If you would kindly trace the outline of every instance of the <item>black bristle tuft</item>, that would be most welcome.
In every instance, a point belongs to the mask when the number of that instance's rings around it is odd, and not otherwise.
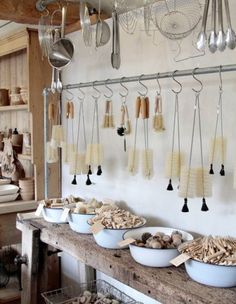
[[[76,175],[74,175],[74,178],[71,183],[73,185],[77,185]]]
[[[89,174],[87,174],[87,178],[86,185],[88,186],[92,184],[92,183],[89,177]]]
[[[169,179],[169,183],[167,187],[168,192],[169,191],[173,191],[172,181],[173,180]]]
[[[212,163],[210,166],[210,169],[209,174],[213,175],[214,174],[213,165]]]
[[[220,173],[221,176],[225,176],[225,174],[224,165],[222,163]]]
[[[203,198],[202,201],[202,206],[201,211],[205,212],[209,210],[208,206],[207,206],[205,198]]]
[[[100,165],[99,164],[97,174],[98,176],[102,175],[102,170]]]
[[[89,167],[88,174],[91,175],[92,175],[92,172],[90,164]]]
[[[184,201],[184,205],[182,209],[182,212],[186,213],[189,212],[188,206],[187,203],[187,198],[185,198]]]

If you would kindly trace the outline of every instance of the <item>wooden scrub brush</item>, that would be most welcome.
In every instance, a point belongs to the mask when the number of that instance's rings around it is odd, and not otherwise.
[[[164,123],[164,121],[162,111],[162,96],[158,93],[155,98],[155,113],[153,119],[153,127],[156,132],[160,132],[165,130]]]

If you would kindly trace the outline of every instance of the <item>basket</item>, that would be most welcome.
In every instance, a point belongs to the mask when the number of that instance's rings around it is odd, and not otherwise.
[[[53,291],[50,291],[42,293],[42,297],[44,298],[46,304],[72,304],[78,297],[82,295],[84,291],[89,291],[92,293],[100,293],[104,295],[108,294],[112,296],[116,300],[118,300],[120,304],[143,304],[136,301],[119,290],[108,283],[102,280],[96,280],[98,281],[93,281],[89,283],[84,283],[80,284],[76,287],[71,287],[73,286],[58,289]],[[98,303],[105,304],[105,301],[101,301]]]

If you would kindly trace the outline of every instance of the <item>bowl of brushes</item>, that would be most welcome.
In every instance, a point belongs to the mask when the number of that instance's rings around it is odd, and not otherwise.
[[[236,239],[229,237],[216,237],[210,236],[208,237],[202,237],[182,245],[178,248],[180,252],[189,255],[190,259],[185,262],[185,267],[188,274],[190,278],[199,283],[210,286],[216,287],[227,288],[236,286]]]
[[[124,233],[132,229],[136,229],[141,227],[146,224],[146,220],[143,218],[133,214],[126,210],[122,209],[115,205],[109,205],[109,204],[101,207],[97,212],[96,216],[92,218],[87,223],[92,226],[91,229],[95,240],[98,245],[104,248],[111,249],[120,249],[119,243],[123,240]],[[98,224],[101,228],[97,231],[93,231],[93,226],[97,226]],[[123,248],[127,248],[127,246]]]
[[[42,202],[44,205],[42,212],[44,218],[47,222],[60,224],[61,223],[67,223],[67,221],[62,221],[61,218],[64,208],[65,207],[69,204],[69,200],[66,198],[55,198],[51,199],[46,199]]]
[[[88,225],[88,220],[92,218],[96,215],[96,209],[101,208],[102,204],[103,203],[96,200],[97,199],[93,199],[87,202],[77,202],[75,208],[71,208],[70,212],[68,216],[68,221],[71,229],[76,232],[84,234],[91,234],[90,227],[89,223]]]
[[[192,235],[186,232],[181,230],[177,230],[173,228],[159,227],[144,227],[138,229],[126,232],[123,237],[125,241],[127,239],[132,239],[133,241],[129,246],[131,255],[136,262],[145,266],[154,267],[167,267],[171,266],[170,261],[179,255],[177,247],[184,242],[194,239]]]

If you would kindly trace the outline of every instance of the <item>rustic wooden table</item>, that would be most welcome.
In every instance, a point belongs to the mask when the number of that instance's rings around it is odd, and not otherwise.
[[[72,231],[68,224],[51,224],[46,222],[42,219],[27,220],[21,221],[17,219],[17,228],[22,231],[22,255],[26,254],[28,259],[27,265],[22,265],[22,283],[23,287],[22,296],[22,304],[29,304],[42,303],[42,299],[40,293],[47,290],[47,244],[66,252],[85,264],[92,267],[158,301],[164,304],[178,304],[189,303],[198,304],[203,303],[207,304],[211,303],[230,304],[236,303],[236,288],[220,289],[222,288],[212,288],[198,284],[190,279],[187,275],[183,267],[177,268],[172,267],[166,268],[155,268],[145,267],[138,264],[132,259],[128,250],[110,250],[104,249],[96,245],[92,236],[78,234]]]

